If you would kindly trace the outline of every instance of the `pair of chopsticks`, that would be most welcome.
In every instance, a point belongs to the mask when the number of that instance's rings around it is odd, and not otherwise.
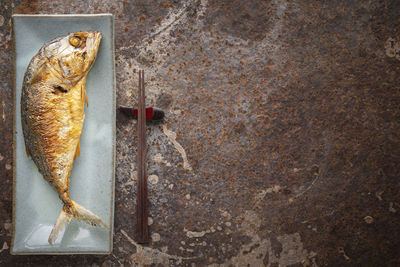
[[[138,140],[137,167],[137,176],[138,180],[137,187],[137,222],[136,239],[138,243],[149,243],[148,212],[147,182],[146,159],[146,121],[145,98],[144,70],[140,70],[139,73],[138,105],[138,122],[137,126]]]

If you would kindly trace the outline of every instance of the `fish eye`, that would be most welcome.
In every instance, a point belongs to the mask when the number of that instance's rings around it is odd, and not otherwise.
[[[69,40],[70,44],[75,47],[76,47],[80,46],[81,42],[81,38],[77,36],[72,36]]]

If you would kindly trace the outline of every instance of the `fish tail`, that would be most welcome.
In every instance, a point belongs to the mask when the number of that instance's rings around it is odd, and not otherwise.
[[[66,208],[66,206],[64,206],[60,213],[59,217],[58,217],[56,222],[52,230],[48,240],[49,244],[53,245],[58,236],[59,232],[65,229],[66,226],[68,225],[72,218],[73,217],[72,214],[68,213],[68,211]]]
[[[93,226],[100,226],[107,230],[108,226],[101,220],[101,218],[77,203],[71,200],[72,205],[65,205],[61,211],[59,216],[53,228],[49,237],[48,242],[53,245],[59,234],[68,225],[72,218],[83,221]]]
[[[96,215],[82,206],[77,203],[73,201],[72,202],[72,213],[74,218],[78,220],[81,220],[93,226],[100,226],[106,229],[107,229],[107,227],[105,223]]]

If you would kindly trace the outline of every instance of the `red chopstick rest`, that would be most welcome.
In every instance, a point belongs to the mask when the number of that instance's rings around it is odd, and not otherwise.
[[[165,115],[164,111],[156,107],[150,107],[145,109],[146,115],[146,120],[149,121],[159,121],[163,119]],[[138,118],[138,110],[131,107],[121,106],[118,108],[125,114],[136,119]]]

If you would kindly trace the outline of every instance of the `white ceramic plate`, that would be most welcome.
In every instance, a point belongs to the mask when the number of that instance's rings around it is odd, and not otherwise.
[[[14,181],[12,254],[111,254],[112,248],[114,192],[115,134],[115,90],[113,16],[109,14],[97,14],[95,15],[13,15],[13,21],[15,56],[14,137]],[[62,203],[59,199],[57,194],[42,177],[33,161],[27,157],[21,127],[20,104],[21,90],[24,74],[31,59],[38,51],[44,43],[54,38],[73,32],[95,30],[102,32],[103,36],[96,61],[87,77],[86,90],[88,94],[89,107],[84,109],[86,115],[81,138],[81,153],[74,163],[71,175],[70,194],[71,198],[99,216],[108,226],[108,230],[90,226],[82,222],[73,219],[66,229],[64,235],[60,234],[54,245],[50,245],[47,240],[62,207]]]

